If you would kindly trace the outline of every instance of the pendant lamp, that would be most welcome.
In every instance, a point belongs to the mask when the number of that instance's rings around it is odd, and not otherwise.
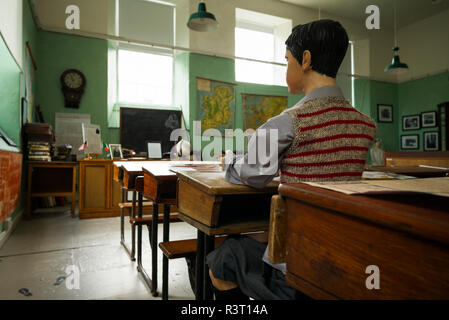
[[[393,48],[394,56],[393,55],[392,63],[385,67],[384,72],[386,72],[390,74],[402,74],[406,73],[409,69],[407,64],[401,62],[400,59],[398,52],[399,50],[397,38],[397,24],[396,19],[397,21],[396,12],[396,0],[394,3],[394,29],[395,47]]]
[[[218,22],[213,14],[206,11],[206,5],[204,2],[200,2],[198,6],[198,11],[192,14],[189,19],[187,26],[191,29],[197,31],[210,31],[216,29],[218,26]]]

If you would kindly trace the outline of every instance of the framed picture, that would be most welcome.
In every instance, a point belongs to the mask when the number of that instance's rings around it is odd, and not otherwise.
[[[411,115],[407,116],[403,116],[402,121],[402,128],[404,131],[409,130],[416,130],[420,129],[420,116],[418,115]]]
[[[424,151],[439,151],[439,135],[437,131],[433,131],[435,132],[425,132],[423,135],[424,147]]]
[[[378,122],[392,123],[393,121],[393,106],[391,105],[379,104],[377,105],[378,117]]]
[[[419,148],[419,136],[417,135],[402,135],[401,138],[401,149],[408,150],[415,150]]]
[[[436,127],[437,125],[437,115],[436,111],[431,111],[433,112],[425,112],[421,113],[421,122],[422,128],[432,127]]]
[[[161,142],[152,141],[148,141],[147,143],[148,153],[148,158],[151,159],[161,159],[162,157],[162,151]]]
[[[121,149],[121,144],[110,144],[109,147],[111,158],[112,159],[119,159],[123,158],[122,147]]]

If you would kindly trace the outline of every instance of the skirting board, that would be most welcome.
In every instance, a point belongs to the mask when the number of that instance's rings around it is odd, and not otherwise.
[[[15,216],[15,218],[11,221],[6,222],[6,219],[3,223],[8,225],[5,229],[5,225],[4,225],[4,229],[0,234],[0,249],[1,249],[8,239],[9,237],[15,229],[17,225],[22,218],[25,209],[21,208],[23,209],[19,209],[19,211]]]

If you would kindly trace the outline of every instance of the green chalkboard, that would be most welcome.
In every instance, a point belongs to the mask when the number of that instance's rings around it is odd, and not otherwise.
[[[20,89],[20,77],[21,71],[19,67],[16,63],[4,41],[4,40],[0,32],[0,126],[7,135],[18,145],[20,144],[21,116]]]

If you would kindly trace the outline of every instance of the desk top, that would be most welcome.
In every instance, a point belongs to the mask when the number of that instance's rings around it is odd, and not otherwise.
[[[221,162],[213,161],[171,161],[163,160],[161,161],[118,161],[114,162],[114,166],[121,167],[125,171],[130,174],[136,174],[141,175],[145,170],[157,176],[175,176],[177,173],[170,171],[171,167],[179,168],[181,171],[183,168],[192,170],[196,165],[199,168],[206,166],[210,166],[219,165]]]
[[[279,188],[279,192],[282,196],[358,218],[383,226],[447,244],[449,244],[449,198],[430,195],[422,193],[403,193],[367,195],[348,195],[338,192],[302,183],[295,184],[282,184]]]
[[[225,180],[225,172],[214,172],[210,171],[206,172],[202,171],[178,171],[177,175],[179,179],[188,183],[194,187],[206,193],[214,195],[246,194],[263,193],[277,193],[277,189],[279,185],[279,181],[278,180],[270,182],[264,189],[258,189],[243,185],[233,184]]]
[[[449,173],[449,169],[440,169],[423,167],[415,166],[371,166],[367,165],[364,170],[371,171],[389,172],[392,173],[401,174],[419,177],[430,177],[445,176]]]

